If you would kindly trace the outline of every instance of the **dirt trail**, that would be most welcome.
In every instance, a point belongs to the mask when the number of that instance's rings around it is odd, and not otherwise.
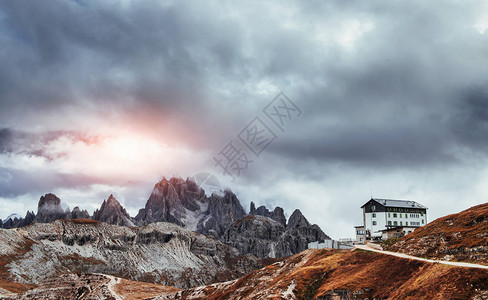
[[[437,263],[454,266],[463,267],[473,268],[488,269],[488,266],[470,263],[439,260],[430,259],[422,258],[401,253],[382,250],[377,249],[369,246],[367,245],[355,245],[355,248],[363,250],[376,252],[388,255],[404,258],[422,261],[433,263]]]

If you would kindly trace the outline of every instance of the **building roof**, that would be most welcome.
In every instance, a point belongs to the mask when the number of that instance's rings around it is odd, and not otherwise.
[[[399,200],[387,199],[373,198],[369,201],[374,200],[382,205],[386,207],[392,207],[409,208],[413,208],[426,209],[428,208],[414,201],[408,200]],[[365,204],[361,207],[363,207],[367,204]]]
[[[416,229],[420,227],[412,226],[392,226],[394,227],[389,227],[385,229],[379,230],[376,232],[382,232],[395,231],[407,229]]]

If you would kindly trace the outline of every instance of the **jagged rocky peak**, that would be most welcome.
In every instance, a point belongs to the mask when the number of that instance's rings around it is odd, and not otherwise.
[[[82,210],[77,206],[73,208],[73,209],[66,217],[66,219],[89,219],[90,217],[89,213],[85,210]]]
[[[0,219],[0,227],[5,229],[14,228],[20,227],[28,225],[32,223],[35,217],[35,216],[34,212],[28,210],[24,218],[17,214],[13,214],[6,218],[3,222]]]
[[[47,195],[41,196],[38,205],[38,211],[36,216],[33,221],[43,223],[48,223],[58,219],[64,219],[69,212],[69,208],[67,212],[62,208],[61,204],[61,200],[55,195],[49,192]]]
[[[208,198],[208,202],[207,209],[204,214],[205,216],[201,218],[198,224],[197,229],[199,232],[208,234],[217,237],[221,237],[230,225],[246,215],[245,211],[234,193],[229,190],[225,190],[223,195],[213,194]]]
[[[286,217],[285,217],[283,208],[282,208],[278,206],[271,212],[263,205],[259,206],[256,210],[254,202],[251,202],[250,209],[250,215],[259,215],[268,217],[278,222],[284,226],[286,226]]]
[[[288,221],[287,229],[288,228],[308,227],[311,225],[309,222],[301,212],[299,209],[296,209],[290,217]]]
[[[184,226],[192,223],[192,227],[196,227],[196,223],[199,215],[206,209],[207,199],[204,190],[195,183],[189,179],[178,178],[174,177],[168,180],[164,177],[161,181],[156,184],[144,208],[140,210],[135,218],[139,224],[147,224],[153,222],[169,222]]]
[[[295,254],[307,249],[308,243],[321,240],[330,239],[320,228],[318,225],[311,225],[308,221],[298,209],[294,211],[287,224],[282,207],[277,207],[271,212],[264,205],[256,208],[254,203],[251,202],[249,215],[239,220],[230,226],[223,236],[223,240],[228,244],[238,249],[241,254],[250,253],[262,258],[269,257],[282,257]]]
[[[102,221],[112,225],[131,226],[135,226],[130,216],[124,207],[117,201],[115,197],[111,194],[106,201],[104,200],[100,208],[95,211],[93,217],[94,220]]]
[[[61,205],[61,200],[55,195],[51,193],[49,193],[45,195],[40,197],[40,199],[38,203],[38,210],[41,209],[48,209],[46,208],[58,209],[58,208],[62,210]]]

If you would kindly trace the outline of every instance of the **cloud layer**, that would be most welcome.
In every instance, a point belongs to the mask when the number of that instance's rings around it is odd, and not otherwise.
[[[243,201],[281,205],[290,212],[300,207],[311,220],[335,237],[352,236],[352,226],[361,221],[359,206],[369,198],[372,188],[375,196],[417,200],[430,208],[432,218],[485,201],[488,192],[485,188],[488,120],[487,60],[488,46],[488,6],[482,1],[347,2],[335,1],[289,2],[285,4],[268,1],[236,3],[173,1],[70,1],[28,2],[11,0],[0,2],[0,201],[1,218],[7,216],[12,203],[22,202],[22,208],[33,209],[41,194],[54,191],[73,207],[84,193],[86,206],[94,207],[112,192],[118,193],[132,212],[143,205],[152,185],[163,175],[191,176],[203,170],[222,175],[211,159],[256,116],[266,119],[261,110],[282,90],[304,113],[289,123],[284,132],[270,125],[278,137],[234,183],[221,180],[233,188]]]

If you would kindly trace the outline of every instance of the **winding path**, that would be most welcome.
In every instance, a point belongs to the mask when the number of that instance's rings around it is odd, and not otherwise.
[[[402,258],[417,260],[422,261],[433,263],[437,263],[454,266],[463,267],[473,268],[486,269],[488,270],[488,265],[483,265],[464,262],[456,262],[452,261],[438,260],[422,258],[401,253],[382,250],[371,247],[367,245],[355,245],[355,249],[359,249],[369,251],[390,255]]]

